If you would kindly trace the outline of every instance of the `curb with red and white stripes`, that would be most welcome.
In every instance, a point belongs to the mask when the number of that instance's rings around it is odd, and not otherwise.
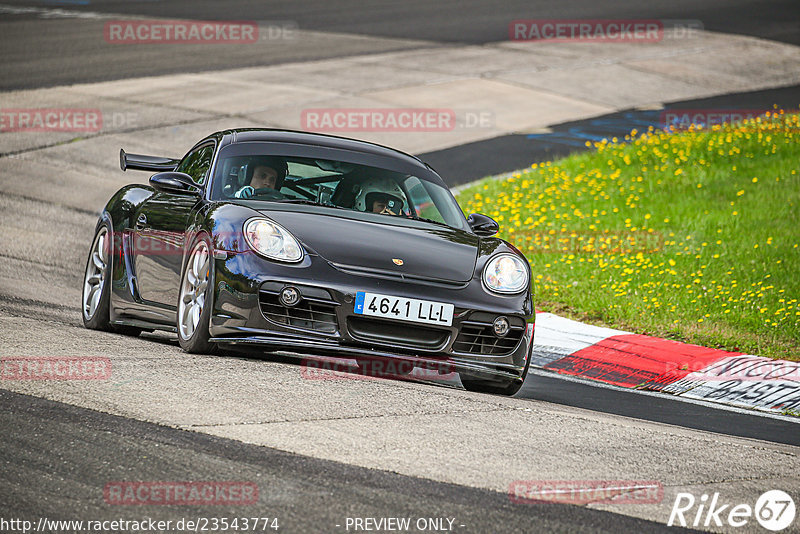
[[[709,348],[608,328],[589,325],[552,314],[539,312],[536,316],[534,343],[532,354],[531,365],[550,371],[622,387],[665,392],[687,398],[776,413],[797,414],[800,410],[800,362],[779,360]]]

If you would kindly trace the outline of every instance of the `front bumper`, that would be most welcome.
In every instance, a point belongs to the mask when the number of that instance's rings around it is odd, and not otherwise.
[[[397,274],[362,270],[332,264],[318,256],[310,255],[298,264],[281,264],[263,259],[252,252],[230,253],[217,251],[215,255],[215,288],[212,314],[209,328],[212,342],[237,346],[260,346],[265,348],[357,358],[392,358],[431,368],[435,366],[487,378],[518,379],[522,377],[530,356],[533,336],[531,293],[509,296],[488,294],[478,278],[461,284],[427,279],[408,280]],[[453,325],[435,327],[390,319],[380,319],[354,313],[355,293],[365,291],[454,304]],[[276,297],[284,286],[294,286],[304,297],[291,309],[282,306]],[[494,338],[486,328],[498,316],[507,317],[513,328],[506,338]]]

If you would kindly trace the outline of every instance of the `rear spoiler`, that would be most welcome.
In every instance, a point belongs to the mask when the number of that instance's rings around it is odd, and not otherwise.
[[[120,167],[124,172],[128,169],[159,172],[174,171],[180,162],[180,160],[171,158],[152,156],[133,154],[128,154],[122,148],[120,151]]]

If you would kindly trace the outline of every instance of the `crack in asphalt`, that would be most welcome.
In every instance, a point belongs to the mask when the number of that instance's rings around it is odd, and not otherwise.
[[[477,413],[486,413],[508,411],[512,411],[516,408],[496,408],[495,409],[464,411],[418,412],[406,414],[381,414],[357,416],[346,416],[322,418],[300,419],[288,419],[276,421],[247,421],[231,423],[198,424],[186,425],[181,425],[180,428],[202,428],[225,427],[246,426],[291,423],[321,422],[326,421],[352,420],[369,419],[379,419],[395,417],[405,417],[447,415],[455,415]]]
[[[63,273],[67,273],[74,276],[78,276],[74,271],[59,265],[48,263],[44,263],[34,260],[27,258],[4,253],[0,253],[0,258],[9,260],[13,260],[22,262],[32,264],[38,267],[48,267],[54,270],[59,271]],[[0,293],[0,298],[4,295]]]
[[[25,298],[12,296],[0,293],[0,302],[4,302],[12,304],[19,304],[32,306],[41,308],[44,311],[51,311],[53,307],[65,311],[76,312],[80,312],[80,308],[56,303],[51,303],[34,299]],[[59,324],[63,324],[59,321],[53,321]],[[66,323],[67,326],[72,326],[74,325]],[[4,307],[0,309],[1,310],[5,311]]]
[[[777,478],[782,478],[784,477],[767,476],[759,477],[753,476],[755,477],[746,477],[714,480],[708,481],[686,481],[686,483],[666,484],[662,484],[664,488],[679,488],[696,485],[701,486],[705,486],[717,484],[744,482],[771,481]]]
[[[67,211],[71,211],[83,215],[89,215],[95,218],[99,216],[102,210],[94,210],[61,204],[57,203],[57,202],[37,197],[32,197],[7,191],[2,191],[0,194],[0,198],[7,197],[11,199],[20,200],[43,204],[60,208],[62,208]]]
[[[0,153],[0,159],[5,158],[12,158],[20,155],[74,143],[96,139],[114,135],[140,132],[153,129],[178,126],[188,125],[210,120],[214,120],[235,117],[232,115],[223,114],[219,115],[212,115],[204,118],[190,119],[179,121],[172,121],[169,123],[148,125],[139,127],[122,128],[117,130],[103,132],[99,132],[95,135],[91,135],[73,138],[65,140],[8,152]],[[184,108],[177,108],[183,111],[191,111]],[[137,104],[142,106],[142,103]]]

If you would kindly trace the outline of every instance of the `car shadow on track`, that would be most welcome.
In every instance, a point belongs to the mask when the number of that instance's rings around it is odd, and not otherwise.
[[[215,356],[287,364],[299,367],[301,378],[320,381],[343,380],[384,380],[400,382],[408,382],[464,390],[457,372],[447,368],[429,368],[414,366],[407,361],[397,361],[377,358],[361,359],[343,358],[318,354],[298,353],[247,348],[238,348],[220,347]],[[175,333],[156,332],[141,332],[139,339],[167,346],[179,347]],[[529,374],[523,387],[528,386],[528,381],[532,378]]]

